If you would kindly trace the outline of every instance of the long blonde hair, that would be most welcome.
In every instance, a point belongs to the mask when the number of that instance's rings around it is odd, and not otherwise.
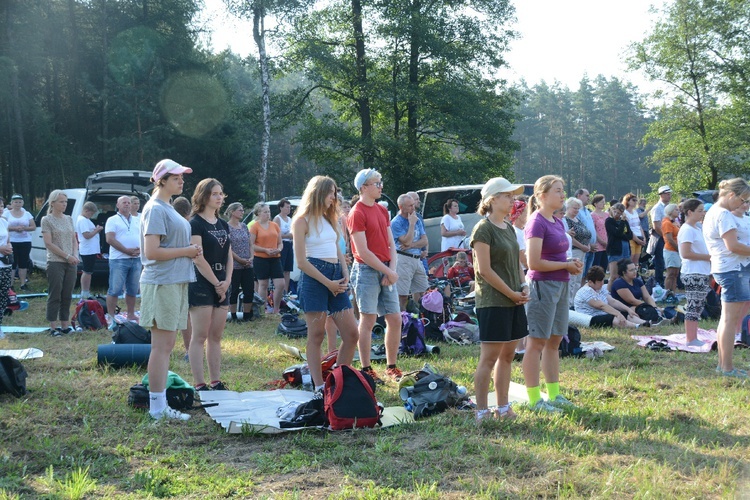
[[[546,175],[537,179],[534,185],[534,194],[530,197],[528,205],[528,212],[529,216],[539,208],[539,199],[541,195],[548,192],[556,182],[560,182],[564,186],[565,185],[564,181],[561,177],[553,175]]]
[[[338,229],[339,207],[339,201],[338,196],[335,196],[331,206],[326,209],[325,205],[326,199],[332,191],[336,193],[337,187],[335,182],[331,177],[318,175],[311,178],[303,193],[300,204],[295,213],[294,219],[307,217],[308,227],[317,227],[322,218],[328,221],[336,233],[338,239],[339,233]]]

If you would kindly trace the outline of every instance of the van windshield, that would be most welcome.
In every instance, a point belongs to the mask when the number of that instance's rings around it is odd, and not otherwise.
[[[443,217],[443,205],[450,199],[457,199],[459,207],[459,214],[471,213],[475,213],[481,198],[480,189],[465,189],[463,190],[450,190],[435,192],[430,192],[426,199],[423,209],[423,218]]]

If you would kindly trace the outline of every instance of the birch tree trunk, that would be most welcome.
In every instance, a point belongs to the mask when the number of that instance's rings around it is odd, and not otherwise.
[[[253,7],[253,37],[259,51],[259,58],[261,74],[262,99],[263,117],[263,128],[261,150],[261,168],[258,183],[259,201],[265,202],[266,198],[266,191],[268,164],[268,159],[270,143],[271,115],[269,92],[270,94],[270,89],[268,63],[265,42],[264,17],[264,8],[262,4],[256,3]]]

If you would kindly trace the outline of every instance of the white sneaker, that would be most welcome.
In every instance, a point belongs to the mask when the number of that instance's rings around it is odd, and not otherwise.
[[[186,421],[192,417],[188,414],[182,413],[169,407],[160,413],[156,415],[149,413],[152,418],[156,420],[169,419],[173,419],[177,420]]]

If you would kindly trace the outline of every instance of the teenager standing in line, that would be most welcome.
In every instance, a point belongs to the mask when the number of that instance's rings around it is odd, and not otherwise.
[[[316,176],[309,181],[292,224],[295,258],[301,272],[299,287],[299,297],[308,327],[306,354],[316,397],[322,398],[324,382],[321,367],[321,345],[326,334],[326,321],[329,316],[340,333],[342,341],[337,358],[337,365],[351,365],[358,340],[358,329],[348,295],[348,268],[343,251],[339,244],[340,232],[336,184],[330,177]]]
[[[188,420],[191,416],[168,407],[166,397],[166,385],[170,355],[174,347],[177,330],[186,330],[188,315],[188,283],[196,280],[192,260],[202,254],[201,246],[190,243],[190,223],[176,212],[170,203],[172,197],[181,194],[183,190],[183,173],[192,173],[192,169],[182,166],[171,160],[165,159],[156,164],[151,179],[155,186],[153,194],[144,207],[141,217],[141,256],[143,267],[140,281],[141,289],[141,326],[151,330],[152,340],[148,365],[150,408],[149,413],[153,419],[166,419]]]
[[[224,201],[223,185],[213,177],[199,181],[192,197],[191,243],[202,248],[202,254],[195,259],[196,280],[189,284],[188,294],[190,322],[192,327],[192,333],[189,350],[189,360],[194,379],[196,391],[215,390],[228,390],[220,378],[221,358],[221,342],[228,312],[230,285],[232,280],[233,264],[228,224],[218,216]],[[210,385],[206,385],[204,369],[204,345],[209,374]]]
[[[354,183],[359,192],[360,198],[350,212],[347,223],[351,235],[354,260],[351,277],[360,314],[359,333],[359,353],[363,371],[367,371],[378,384],[384,383],[370,366],[372,330],[378,315],[385,315],[386,327],[385,340],[387,363],[386,375],[390,380],[399,381],[403,375],[396,365],[401,333],[401,315],[396,285],[398,281],[396,249],[387,210],[376,202],[381,196],[383,185],[382,176],[374,169],[362,169],[355,177]]]
[[[483,217],[473,230],[471,244],[474,253],[475,273],[476,310],[480,331],[480,356],[474,380],[477,397],[477,410],[476,417],[479,421],[492,415],[487,402],[490,376],[494,368],[494,381],[497,403],[496,416],[500,418],[514,418],[515,414],[509,405],[508,396],[512,364],[518,340],[529,335],[524,305],[529,299],[529,286],[525,283],[519,255],[519,248],[514,227],[506,220],[514,206],[513,195],[523,192],[523,186],[511,184],[504,178],[496,177],[487,182],[481,191],[482,199],[477,213]]]
[[[526,343],[526,350],[523,360],[523,372],[529,398],[529,407],[536,411],[559,412],[561,407],[573,405],[560,393],[559,380],[559,346],[563,335],[567,333],[568,321],[568,284],[571,275],[577,275],[582,272],[583,264],[580,259],[567,259],[568,240],[563,222],[552,214],[563,207],[565,202],[564,181],[556,176],[548,175],[537,179],[534,188],[534,194],[529,201],[529,217],[525,230],[529,270],[527,274],[531,286],[528,313],[529,334]],[[550,403],[541,399],[540,378],[540,367],[545,379]]]

